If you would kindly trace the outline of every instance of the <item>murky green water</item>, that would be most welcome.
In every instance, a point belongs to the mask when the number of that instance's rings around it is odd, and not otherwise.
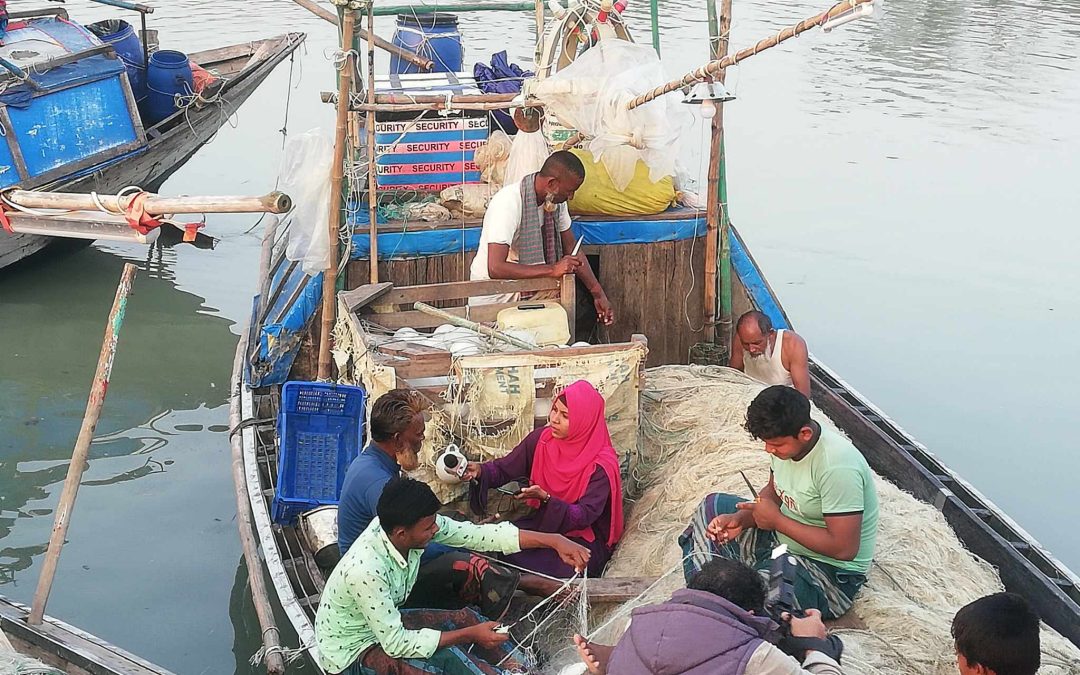
[[[727,107],[731,212],[789,313],[815,353],[997,502],[1068,564],[1080,569],[1080,545],[1072,535],[1078,512],[1070,478],[1080,469],[1070,424],[1078,407],[1071,367],[1080,360],[1077,235],[1080,92],[1080,2],[1037,3],[978,0],[964,4],[911,0],[891,3],[883,17],[823,35],[816,31],[749,61],[728,76],[739,99]],[[104,413],[48,609],[51,613],[180,673],[250,672],[246,661],[259,644],[237,540],[226,433],[228,377],[237,334],[250,306],[259,249],[258,233],[243,235],[254,219],[217,217],[207,228],[222,239],[215,251],[101,245],[43,259],[0,276],[0,594],[30,600],[70,452],[80,423],[108,308],[124,261],[140,264]],[[152,15],[163,45],[192,51],[300,29],[310,33],[305,55],[298,55],[292,78],[289,130],[328,126],[330,111],[317,96],[334,85],[325,56],[334,39],[332,29],[288,2],[173,0]],[[239,112],[236,121],[164,185],[166,193],[262,193],[274,185],[289,85],[287,62]],[[681,2],[664,4],[664,53],[673,76],[704,59],[705,11]],[[804,0],[785,3],[735,0],[732,46],[743,46],[825,6]],[[532,16],[491,13],[464,22],[468,63],[505,46],[505,35],[528,31]],[[74,18],[88,22],[118,13],[80,1],[66,3]],[[523,43],[510,52],[519,62],[532,53]],[[646,7],[631,5],[631,16],[642,20]]]

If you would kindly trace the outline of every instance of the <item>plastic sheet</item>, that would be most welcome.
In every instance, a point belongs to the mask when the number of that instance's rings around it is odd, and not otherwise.
[[[636,162],[641,159],[649,168],[649,177],[653,182],[675,175],[681,137],[692,121],[691,115],[676,95],[668,95],[629,111],[625,105],[635,97],[668,81],[657,56],[651,47],[610,38],[591,48],[553,76],[535,83],[531,90],[563,124],[578,130],[588,139],[582,146],[603,163],[616,187],[623,191],[633,178]]]
[[[525,176],[539,171],[550,152],[542,131],[530,132],[520,131],[514,138],[506,163],[504,173],[504,185],[518,182]]]
[[[288,241],[286,255],[289,260],[298,261],[306,274],[315,275],[327,268],[329,254],[329,237],[328,233],[331,166],[333,162],[333,142],[321,129],[315,129],[289,138],[285,150],[281,173],[282,181],[281,190],[292,197],[295,206],[285,217],[282,226],[288,228]]]
[[[481,171],[481,180],[486,183],[502,185],[506,162],[512,147],[510,139],[505,132],[495,129],[490,135],[486,143],[475,150],[474,161]]]

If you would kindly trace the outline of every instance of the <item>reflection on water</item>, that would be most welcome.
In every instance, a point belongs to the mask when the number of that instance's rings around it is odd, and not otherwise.
[[[1067,224],[1080,207],[1073,182],[1078,154],[1080,2],[892,0],[883,14],[824,35],[816,30],[747,61],[728,75],[739,98],[725,109],[732,214],[812,349],[1002,505],[1068,563],[1080,568],[1080,546],[1070,534],[1075,517],[1046,495],[1067,494],[1078,461],[1052,430],[1069,427],[1070,378],[1039,379],[1016,354],[1014,325],[1057,345],[1049,361],[1077,362],[1077,308],[1076,234]],[[253,673],[247,660],[260,644],[237,542],[226,430],[228,380],[235,337],[250,308],[259,248],[259,232],[245,235],[252,217],[212,217],[205,230],[219,239],[214,250],[100,244],[0,274],[0,538],[0,593],[29,600],[87,395],[108,309],[125,259],[140,265],[107,399],[49,608],[50,612],[180,673]],[[164,185],[171,194],[262,193],[274,187],[283,125],[295,132],[330,124],[332,110],[318,101],[319,91],[332,88],[333,29],[293,4],[172,0],[150,16],[164,47],[194,51],[295,30],[310,34],[290,85],[284,64],[209,145]],[[532,14],[483,13],[461,22],[469,64],[507,48],[513,61],[529,63]],[[661,3],[664,59],[673,77],[702,63],[707,53],[704,5],[683,1]],[[737,0],[730,46],[739,49],[825,7],[817,1]],[[91,21],[124,13],[77,0],[65,4],[76,20]],[[639,40],[648,41],[648,4],[639,1],[627,10]],[[686,149],[688,168],[701,174],[702,128]],[[1055,465],[1051,473],[1009,459],[1022,447],[1036,465]],[[394,19],[379,18],[376,32],[389,37]]]

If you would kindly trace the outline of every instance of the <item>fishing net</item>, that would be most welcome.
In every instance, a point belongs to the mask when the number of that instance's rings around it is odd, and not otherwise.
[[[763,386],[737,371],[718,367],[668,366],[648,370],[642,396],[640,453],[633,482],[636,501],[629,510],[626,533],[604,576],[669,575],[648,597],[625,604],[614,613],[613,628],[623,626],[631,607],[655,601],[682,584],[681,574],[669,574],[681,567],[682,554],[676,542],[703,496],[718,491],[749,495],[738,470],[744,470],[754,484],[764,485],[768,478],[768,458],[743,429],[746,407]],[[955,658],[949,629],[956,610],[977,598],[1003,589],[995,569],[966,550],[940,512],[878,477],[876,482],[880,503],[878,546],[869,579],[857,597],[852,613],[867,627],[837,629],[845,643],[844,672],[857,674],[955,675]],[[1063,675],[1080,672],[1080,650],[1046,627],[1042,636],[1042,675]],[[812,415],[821,423],[835,429],[831,421],[815,408]],[[613,642],[610,633],[597,641]]]
[[[435,459],[453,441],[469,459],[484,461],[505,456],[533,430],[536,419],[546,417],[554,395],[570,383],[583,379],[591,382],[605,398],[605,413],[612,441],[626,472],[631,472],[638,446],[638,401],[640,367],[645,357],[646,347],[639,345],[629,348],[566,356],[558,349],[545,350],[541,353],[490,353],[456,358],[445,378],[430,378],[430,383],[443,388],[441,392],[428,394],[434,405],[429,411],[424,443],[419,454],[420,467],[410,475],[428,484],[445,505],[463,498],[468,486],[441,482],[434,472]],[[372,334],[359,335],[355,322],[343,313],[335,325],[333,354],[341,383],[363,385],[368,393],[368,406],[392,388],[408,385],[393,368],[380,363],[368,349]]]
[[[0,672],[4,675],[64,675],[64,671],[52,667],[32,658],[17,653],[0,653]]]

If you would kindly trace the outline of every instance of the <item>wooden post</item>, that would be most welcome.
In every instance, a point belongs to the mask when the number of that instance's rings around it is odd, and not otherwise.
[[[369,275],[370,283],[375,284],[379,281],[378,261],[377,216],[378,197],[377,188],[375,136],[376,115],[373,109],[367,111],[366,119],[367,133],[367,153],[369,188],[368,192],[369,210]],[[367,99],[368,105],[374,105],[375,97],[374,43],[369,40],[368,45],[367,90]],[[374,22],[373,3],[369,3],[367,10],[367,25],[369,34],[374,36]]]
[[[330,344],[335,320],[339,233],[342,214],[342,190],[351,81],[355,63],[351,45],[355,20],[354,11],[346,8],[342,22],[341,41],[341,50],[345,54],[342,71],[339,75],[338,101],[336,107],[336,120],[334,153],[331,171],[330,213],[328,221],[328,261],[323,280],[322,316],[317,375],[319,381],[328,381],[331,377],[331,365]]]
[[[88,454],[107,391],[117,347],[119,332],[123,322],[132,285],[137,269],[134,264],[125,264],[109,316],[87,405],[62,490],[46,555],[28,619],[30,625],[41,625],[61,551],[65,540],[81,479],[86,467]]]
[[[243,464],[242,445],[242,432],[237,429],[242,420],[241,401],[243,358],[247,348],[246,339],[242,337],[235,352],[232,381],[235,387],[231,394],[229,419],[232,460],[232,471],[236,496],[237,521],[245,564],[248,572],[250,590],[262,637],[264,662],[269,675],[281,675],[286,671],[280,645],[280,639],[262,572],[261,561],[258,551],[258,546],[253,533],[254,527]],[[260,280],[269,274],[269,265],[260,265]],[[241,335],[247,335],[246,329]]]
[[[535,0],[535,19],[537,39],[537,44],[539,45],[543,37],[544,27],[544,0]]]
[[[576,280],[577,278],[575,274],[562,275],[560,282],[560,302],[567,311],[568,327],[572,343],[577,342],[576,331],[576,309],[577,289]],[[589,264],[586,258],[583,257],[585,264]]]

